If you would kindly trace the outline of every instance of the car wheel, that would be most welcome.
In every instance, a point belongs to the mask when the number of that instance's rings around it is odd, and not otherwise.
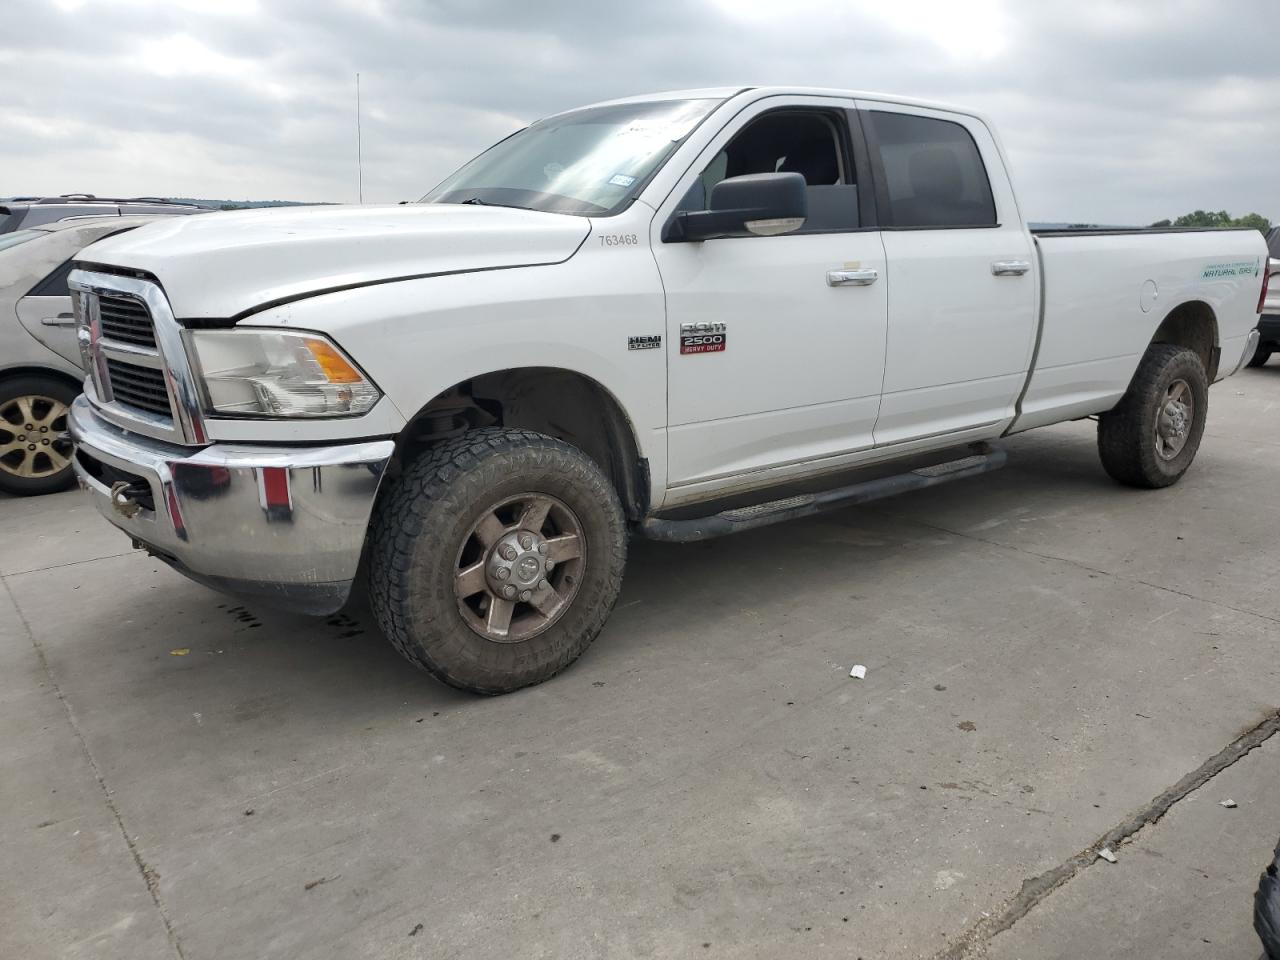
[[[373,528],[369,573],[370,602],[382,630],[404,657],[451,686],[481,694],[500,694],[546,680],[572,663],[600,632],[619,594],[628,536],[617,494],[598,466],[580,450],[554,438],[523,430],[484,427],[431,448],[406,466],[380,503]]]
[[[1114,480],[1127,485],[1146,488],[1165,487],[1177,481],[1186,471],[1194,459],[1201,439],[1207,414],[1208,382],[1200,357],[1191,350],[1173,345],[1156,343],[1145,354],[1127,392],[1115,408],[1099,417],[1098,445],[1103,467]]]
[[[80,391],[57,377],[36,374],[19,376],[0,382],[0,491],[23,496],[40,495],[63,490],[73,484],[72,444],[67,431],[70,405]]]

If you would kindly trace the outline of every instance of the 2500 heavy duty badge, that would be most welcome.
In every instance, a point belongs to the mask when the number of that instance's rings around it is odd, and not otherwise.
[[[727,334],[727,324],[720,322],[701,321],[697,322],[682,323],[680,329],[680,354],[694,354],[720,352],[726,350]]]

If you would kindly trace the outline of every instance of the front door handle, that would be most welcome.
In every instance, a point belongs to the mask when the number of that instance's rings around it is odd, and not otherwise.
[[[878,270],[868,268],[866,269],[842,270],[831,270],[827,272],[826,277],[827,285],[832,286],[852,285],[865,286],[873,284],[878,278]]]
[[[1021,276],[1029,272],[1031,265],[1029,261],[1019,260],[1002,260],[991,263],[991,271],[994,276]]]
[[[45,326],[75,326],[75,320],[74,315],[70,313],[62,313],[54,317],[45,317],[40,320],[41,324]]]

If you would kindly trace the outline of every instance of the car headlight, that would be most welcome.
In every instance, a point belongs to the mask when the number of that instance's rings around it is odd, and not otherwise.
[[[382,395],[368,377],[331,341],[319,333],[243,328],[232,330],[200,330],[187,332],[189,346],[198,369],[209,413],[237,416],[290,418],[350,416],[366,413]]]

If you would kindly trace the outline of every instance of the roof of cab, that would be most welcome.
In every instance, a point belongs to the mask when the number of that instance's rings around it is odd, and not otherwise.
[[[666,91],[621,98],[589,104],[581,108],[673,100],[710,99],[727,100],[742,94],[750,93],[753,100],[765,97],[782,95],[801,96],[834,96],[846,99],[855,99],[890,103],[955,113],[983,119],[982,115],[971,109],[951,104],[875,92],[815,87],[761,86],[722,87]]]

